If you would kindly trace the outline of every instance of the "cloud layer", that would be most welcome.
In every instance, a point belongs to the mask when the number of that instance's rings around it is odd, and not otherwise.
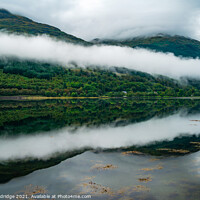
[[[65,66],[69,66],[70,62],[76,62],[80,67],[84,67],[89,65],[93,65],[107,67],[123,67],[153,74],[157,74],[166,75],[175,78],[179,78],[183,76],[188,76],[198,78],[200,78],[200,59],[182,59],[171,54],[157,53],[143,49],[134,49],[126,47],[112,46],[97,46],[85,47],[66,43],[59,41],[52,40],[51,38],[43,36],[31,37],[13,35],[9,35],[4,33],[0,33],[0,56],[14,56],[19,58],[32,59],[42,61],[55,62],[60,63]]]
[[[1,0],[1,4],[0,6],[15,13],[27,16],[39,22],[47,23],[58,27],[66,32],[88,40],[91,40],[95,38],[117,38],[132,37],[142,35],[160,33],[178,34],[195,38],[200,39],[200,0],[141,0],[82,0],[36,0]]]

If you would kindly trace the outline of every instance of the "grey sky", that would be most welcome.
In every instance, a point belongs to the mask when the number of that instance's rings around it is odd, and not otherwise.
[[[27,0],[0,0],[0,7],[7,9],[15,13],[27,16],[37,21],[53,25],[69,33],[87,40],[91,40],[95,38],[123,38],[149,34],[162,33],[177,34],[187,36],[198,39],[200,39],[200,0],[128,0]]]

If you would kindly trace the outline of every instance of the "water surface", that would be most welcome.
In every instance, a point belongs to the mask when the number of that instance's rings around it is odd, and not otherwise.
[[[129,99],[89,100],[85,100],[23,101],[0,101],[0,194],[32,194],[36,189],[42,194],[91,194],[93,199],[199,199],[200,173],[199,169],[200,161],[200,100],[135,100]]]

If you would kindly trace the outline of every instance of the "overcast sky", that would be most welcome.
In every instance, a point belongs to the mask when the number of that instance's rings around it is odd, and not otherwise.
[[[132,37],[142,35],[161,33],[177,34],[191,37],[200,40],[200,0],[0,0],[0,7],[10,10],[12,12],[29,17],[36,21],[53,25],[69,33],[87,40],[91,40],[95,38],[121,38]]]

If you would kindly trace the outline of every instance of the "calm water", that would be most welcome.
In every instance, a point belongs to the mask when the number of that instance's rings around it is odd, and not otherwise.
[[[175,199],[196,200],[200,199],[200,101],[196,100],[144,100],[113,99],[109,100],[83,100],[15,102],[11,101],[0,101],[0,194],[5,194],[15,195],[19,194],[36,195],[83,195],[91,195],[91,199],[153,199]],[[63,197],[58,199],[68,199]]]

